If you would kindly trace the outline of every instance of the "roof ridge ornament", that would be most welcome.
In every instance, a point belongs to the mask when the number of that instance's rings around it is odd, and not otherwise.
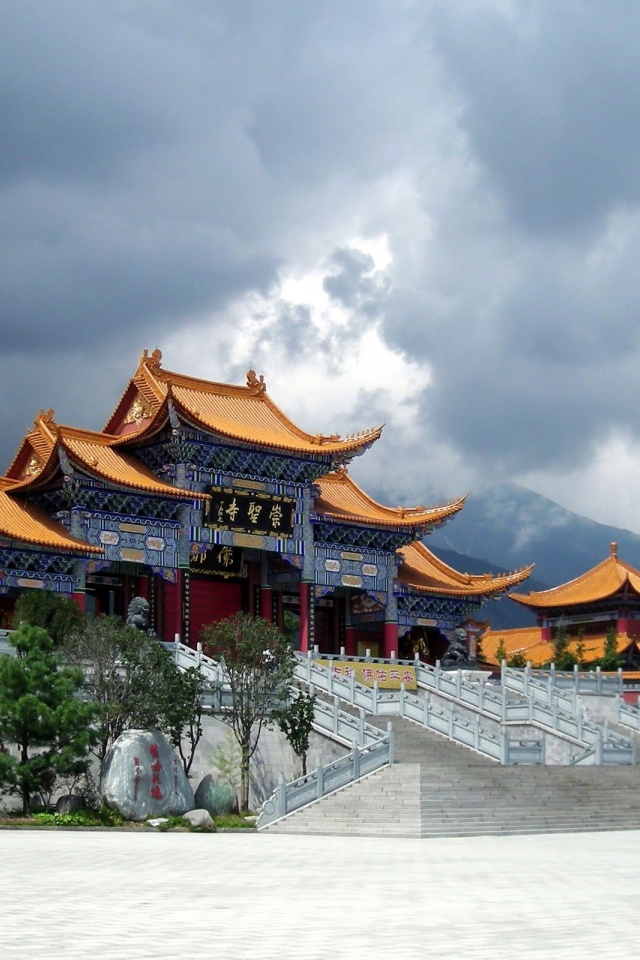
[[[51,407],[47,410],[40,409],[37,414],[35,418],[34,422],[36,426],[41,422],[48,424],[52,424],[54,417],[54,411]]]
[[[253,369],[249,369],[246,374],[247,380],[246,384],[252,395],[262,397],[266,391],[266,383],[262,374],[258,377]]]
[[[162,352],[156,347],[152,352],[150,357],[148,354],[148,350],[144,348],[140,363],[141,365],[145,365],[152,371],[157,371],[161,368]]]

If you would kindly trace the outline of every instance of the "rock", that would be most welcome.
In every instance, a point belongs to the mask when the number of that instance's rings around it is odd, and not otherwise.
[[[55,812],[59,814],[71,814],[83,809],[84,805],[83,798],[76,795],[64,795],[59,797],[56,803]]]
[[[183,814],[183,819],[191,824],[192,827],[203,829],[211,832],[215,832],[216,828],[210,815],[206,809],[194,809]]]
[[[195,807],[193,791],[185,775],[181,761],[162,733],[155,731],[127,730],[117,739],[103,763],[101,779],[101,793],[107,806],[117,810],[126,820],[143,821],[150,817],[179,816]]]
[[[208,774],[202,779],[195,792],[195,805],[207,811],[212,816],[223,816],[238,812],[238,802],[236,793],[232,786],[225,780],[216,780],[214,775]]]

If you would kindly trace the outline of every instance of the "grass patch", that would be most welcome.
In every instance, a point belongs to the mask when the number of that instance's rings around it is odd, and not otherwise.
[[[0,826],[29,827],[89,827],[116,828],[129,825],[133,821],[127,821],[116,811],[104,806],[99,811],[86,809],[72,813],[62,814],[50,812],[37,812],[27,816],[17,812],[10,812],[0,817]],[[255,822],[246,820],[244,816],[239,814],[213,817],[214,824],[217,830],[255,830]],[[179,829],[191,832],[208,832],[193,826],[181,816],[175,816],[168,819],[166,823],[160,824],[156,829],[162,832]]]
[[[243,815],[237,814],[231,814],[224,816],[217,816],[213,818],[217,829],[245,829],[250,830],[255,829],[255,821],[247,821]]]

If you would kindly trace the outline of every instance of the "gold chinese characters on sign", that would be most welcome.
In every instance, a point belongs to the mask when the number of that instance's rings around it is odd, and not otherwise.
[[[258,535],[284,538],[292,536],[296,503],[295,499],[256,491],[240,491],[236,489],[211,486],[205,491],[212,496],[205,509],[204,526],[241,533],[252,533]]]
[[[371,687],[376,683],[380,689],[399,690],[403,683],[406,690],[417,690],[417,684],[415,667],[407,665],[333,660],[320,659],[315,662],[321,665],[332,669],[334,676],[348,679],[355,678],[355,682]]]
[[[228,578],[233,577],[240,577],[242,573],[243,553],[242,549],[226,545],[212,545],[210,549],[204,550],[192,555],[190,559],[190,569],[192,573]]]

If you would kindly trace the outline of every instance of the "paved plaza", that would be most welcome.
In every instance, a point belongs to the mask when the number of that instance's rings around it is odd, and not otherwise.
[[[32,831],[0,830],[0,957],[4,960],[129,960],[199,958],[218,960],[334,960],[408,960],[530,958],[624,958],[636,954],[640,912],[640,832],[597,833],[517,837],[425,840],[184,833]]]

